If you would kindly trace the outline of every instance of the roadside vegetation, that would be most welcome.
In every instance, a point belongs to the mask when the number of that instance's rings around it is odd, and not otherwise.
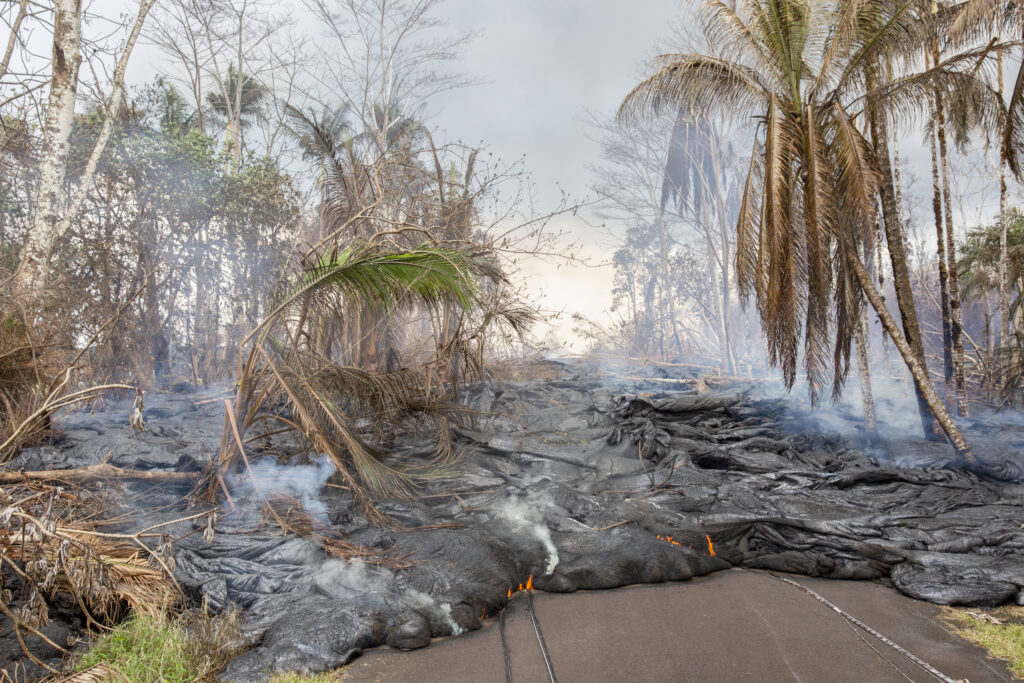
[[[204,472],[157,474],[190,494],[180,499],[180,519],[198,519],[229,497],[225,479],[249,466],[254,442],[272,437],[330,457],[338,483],[373,521],[388,524],[373,503],[380,496],[412,498],[421,479],[457,460],[450,432],[461,387],[521,352],[539,313],[516,276],[516,260],[539,252],[564,261],[569,251],[545,225],[566,203],[543,215],[532,205],[521,166],[499,164],[475,147],[440,140],[425,119],[428,96],[467,83],[443,67],[459,50],[462,38],[423,40],[436,26],[437,0],[408,3],[309,1],[304,10],[351,45],[350,28],[366,40],[365,51],[326,46],[319,58],[301,52],[280,13],[268,4],[143,0],[121,28],[128,39],[112,50],[91,34],[89,8],[62,0],[51,4],[6,3],[0,13],[11,34],[0,75],[20,78],[0,109],[0,465],[51,438],[54,415],[106,397],[134,399],[129,428],[145,432],[145,391],[198,391],[225,384],[238,390],[213,404],[224,413],[224,441]],[[160,544],[162,525],[143,536],[107,532],[100,522],[109,515],[131,525],[95,482],[133,477],[107,460],[49,477],[46,470],[0,472],[0,566],[5,571],[0,617],[13,629],[32,675],[58,674],[68,648],[42,634],[59,599],[99,637],[76,666],[135,681],[209,679],[235,653],[224,638],[225,621],[180,610],[188,606],[171,574],[173,550]],[[256,503],[282,532],[313,538],[333,557],[386,559],[339,537],[292,500],[262,499],[256,491]],[[124,68],[140,35],[163,50],[167,67],[150,83],[126,85]],[[395,435],[413,433],[432,440],[437,448],[427,462],[400,463],[388,452]],[[25,35],[36,30],[52,34],[54,51],[68,57],[51,64],[24,46]],[[322,93],[298,86],[331,83]],[[35,70],[13,73],[27,60]]]
[[[993,609],[949,608],[944,613],[945,620],[959,636],[987,650],[993,657],[1006,661],[1008,670],[1018,679],[1024,680],[1024,607],[1014,606],[1008,606]]]
[[[212,681],[232,657],[245,648],[238,625],[236,612],[214,616],[201,611],[172,616],[165,612],[151,615],[134,615],[109,632],[98,637],[74,664],[72,674],[94,674],[96,680],[124,681],[134,683],[187,683],[195,681]],[[275,675],[271,683],[324,683],[338,679],[337,672],[311,676],[297,674]]]

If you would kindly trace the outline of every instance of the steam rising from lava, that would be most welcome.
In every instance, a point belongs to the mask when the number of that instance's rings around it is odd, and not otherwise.
[[[509,498],[503,501],[493,508],[496,516],[508,523],[514,533],[523,533],[531,536],[540,542],[544,547],[547,553],[547,558],[544,570],[545,576],[553,573],[559,562],[558,550],[553,541],[550,530],[544,519],[544,510],[551,506],[550,500],[545,500],[543,496],[534,494],[521,498]]]
[[[298,499],[308,513],[323,522],[328,522],[327,507],[320,497],[320,490],[336,469],[326,455],[313,455],[310,465],[282,464],[271,458],[263,458],[251,463],[252,478],[247,471],[228,474],[227,481],[233,496],[241,498],[257,491],[263,497],[286,496]]]
[[[428,594],[412,588],[398,589],[394,570],[385,567],[369,565],[358,559],[346,560],[332,558],[324,562],[313,574],[313,583],[320,592],[333,597],[344,599],[356,598],[361,594],[369,594],[378,596],[399,595],[399,600],[413,610],[432,617],[448,626],[452,635],[458,635],[465,631],[453,618],[451,605],[447,603],[440,603]]]

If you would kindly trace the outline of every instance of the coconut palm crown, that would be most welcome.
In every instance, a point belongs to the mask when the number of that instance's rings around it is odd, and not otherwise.
[[[708,54],[670,54],[659,57],[657,71],[630,91],[619,109],[620,121],[684,109],[710,116],[723,113],[751,116],[755,123],[749,166],[737,224],[736,277],[741,296],[755,298],[772,363],[780,367],[788,387],[794,385],[801,348],[812,402],[816,402],[829,380],[836,398],[849,370],[850,344],[862,297],[847,259],[871,243],[880,179],[872,146],[857,125],[868,106],[880,106],[891,112],[907,112],[922,107],[935,86],[944,89],[974,117],[998,117],[999,102],[976,74],[994,46],[960,54],[931,69],[869,89],[872,77],[883,63],[911,64],[914,56],[902,54],[905,45],[921,45],[930,13],[917,2],[790,0],[750,0],[737,5],[719,0],[704,0],[700,17]]]

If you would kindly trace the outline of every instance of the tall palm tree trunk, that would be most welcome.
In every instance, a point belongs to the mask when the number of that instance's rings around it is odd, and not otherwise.
[[[1007,149],[1005,144],[1001,142],[999,153],[999,168],[1000,190],[999,201],[1000,241],[999,246],[1000,252],[998,266],[999,310],[1000,314],[998,346],[1003,347],[1010,345],[1010,305],[1008,267],[1009,258],[1008,254],[1007,191],[1006,171],[1007,163]],[[1000,102],[1004,101],[1004,82],[1002,60],[1002,51],[997,55],[998,75],[998,91]],[[996,379],[998,387],[1002,387],[1005,383],[1005,374],[1001,369]],[[1004,364],[1000,363],[996,366],[1002,368]]]
[[[876,431],[876,419],[870,371],[867,336],[866,332],[867,326],[867,319],[866,310],[862,308],[860,320],[855,329],[855,340],[858,363],[864,422],[865,429],[872,434]]]
[[[902,322],[904,338],[916,361],[926,371],[927,367],[907,262],[902,225],[897,212],[888,142],[887,123],[883,114],[876,106],[868,105],[869,126],[881,177],[880,187],[883,221],[893,274],[894,288]],[[926,438],[936,438],[935,421],[927,399],[922,392],[920,383],[915,382],[915,389],[923,431]],[[873,71],[868,71],[868,91],[877,89],[877,77]]]
[[[954,380],[957,410],[961,416],[967,416],[969,412],[965,372],[965,361],[962,334],[962,316],[956,262],[949,175],[947,141],[945,127],[945,115],[942,94],[937,88],[934,92],[935,121],[937,129],[939,153],[942,175],[942,191],[945,208],[944,214],[945,218],[946,257],[948,262],[950,331]],[[932,65],[936,67],[941,63],[938,37],[934,35],[931,44]],[[933,0],[932,7],[936,12],[936,4]]]
[[[961,301],[958,280],[950,185],[950,177],[944,108],[941,95],[939,93],[936,99],[936,119],[940,160],[942,173],[942,185],[945,223],[946,255],[948,262],[949,283],[950,327],[957,410],[959,415],[968,417],[969,413],[965,371],[965,358]],[[938,65],[937,43],[933,55],[934,63]]]
[[[664,309],[667,305],[668,311],[669,323],[671,327],[671,339],[675,341],[678,354],[683,352],[682,344],[678,334],[677,313],[675,299],[672,295],[670,283],[669,252],[667,229],[664,214],[664,208],[659,210],[657,221],[660,244],[659,262],[662,298],[660,307],[662,311],[662,325],[664,325]],[[661,354],[665,356],[664,341]]]
[[[923,398],[950,442],[954,447],[961,462],[976,468],[979,463],[973,454],[966,440],[953,421],[936,392],[928,374],[926,366],[921,362],[908,341],[901,332],[895,320],[887,308],[884,300],[857,254],[852,238],[847,235],[843,235],[843,250],[846,261],[853,272],[869,302],[878,314],[883,326],[907,365],[915,382],[919,395]]]
[[[725,368],[731,375],[735,374],[726,324],[725,304],[717,266],[717,259],[709,230],[705,230],[705,243],[711,279],[712,299],[718,324],[717,334],[719,341],[719,351],[720,355],[719,366]]]
[[[943,216],[938,154],[936,144],[934,120],[929,126],[929,134],[933,191],[932,203],[936,230],[938,271],[940,288],[940,303],[942,323],[944,370],[944,378],[946,390],[946,403],[951,409],[954,403],[955,383],[953,360],[947,261],[946,256],[946,245]]]
[[[729,245],[729,231],[730,227],[728,215],[723,203],[721,193],[718,193],[718,221],[721,243],[721,266],[722,320],[722,329],[725,336],[725,355],[728,360],[728,369],[731,375],[736,376],[738,372],[738,368],[736,360],[730,321],[730,275],[729,268],[732,261]]]

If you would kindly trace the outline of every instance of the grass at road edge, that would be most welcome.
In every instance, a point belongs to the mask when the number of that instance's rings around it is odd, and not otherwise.
[[[133,683],[182,683],[198,681],[212,681],[231,659],[245,649],[235,614],[213,616],[200,612],[173,617],[165,613],[132,616],[113,630],[99,637],[83,655],[74,662],[73,671],[103,671],[103,680],[126,681]],[[293,674],[278,674],[271,679],[271,683],[326,683],[339,680],[339,672],[312,676]]]
[[[991,656],[1006,661],[1008,670],[1018,679],[1024,680],[1024,607],[1014,606],[1008,606],[994,609],[968,608],[946,608],[942,619],[961,637],[987,650]]]

